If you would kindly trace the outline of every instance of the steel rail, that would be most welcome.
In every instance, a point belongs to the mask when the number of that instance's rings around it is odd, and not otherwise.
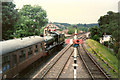
[[[62,57],[62,55],[72,46],[68,44],[64,49],[60,51],[56,56],[51,59],[51,61],[49,63],[47,63],[47,65],[46,65],[33,78],[39,77],[39,78],[43,78],[52,67],[52,66],[54,66],[56,62]],[[40,75],[40,77],[39,77],[39,74],[43,71],[44,73],[42,75]],[[55,60],[57,58],[57,60]],[[55,60],[55,62],[53,60]],[[50,65],[52,63],[52,65]],[[46,71],[45,69],[47,69]],[[53,62],[54,62],[54,63]],[[45,71],[44,70],[45,70]]]
[[[71,56],[74,51],[75,50],[73,50],[65,63],[65,64],[59,74],[57,78],[59,78],[63,71],[67,63]]]
[[[80,48],[78,48],[78,55],[80,56],[79,59],[80,57],[83,62],[85,66],[88,71],[88,72],[92,78],[95,78],[93,76],[86,63],[82,56],[82,54],[80,54]],[[79,47],[80,47],[80,46],[79,45]],[[95,79],[93,79],[93,80],[94,80]]]
[[[110,78],[106,75],[102,69],[96,62],[90,54],[88,54],[88,53],[83,46],[82,44],[81,46],[83,50],[93,63],[97,68],[98,69],[102,72],[99,72],[103,74],[101,75],[104,75],[105,79],[110,80]],[[91,71],[87,64],[85,60],[84,59],[82,54],[80,54],[80,49],[77,51],[79,51],[79,54],[85,66],[93,80],[95,80],[95,78],[94,73],[91,72],[92,70]],[[80,46],[78,47],[80,48]],[[91,64],[91,66],[92,66],[92,65]]]
[[[56,66],[57,62],[59,62],[59,61],[63,56],[65,52],[64,52],[62,56],[58,59],[57,60],[54,64],[54,65],[52,65],[49,69],[45,74],[46,75],[43,75],[42,79],[46,78],[44,77],[47,76],[47,74],[51,71],[52,67],[53,69],[55,65]],[[62,68],[63,66],[62,70],[63,69],[65,65],[66,62],[67,64],[67,61],[71,55],[72,53],[70,55],[65,62],[65,63],[64,62]],[[58,76],[53,77],[57,79],[60,75],[61,70],[57,75]],[[69,47],[69,49],[70,49],[70,48]],[[72,52],[73,52],[73,51],[72,50]]]
[[[91,59],[95,64],[98,68],[105,76],[106,78],[110,80],[110,79],[107,75],[99,65],[94,59],[92,56],[93,55],[88,54],[88,52],[83,45],[82,46],[84,50]]]

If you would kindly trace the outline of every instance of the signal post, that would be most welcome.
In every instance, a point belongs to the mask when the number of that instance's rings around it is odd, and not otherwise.
[[[74,71],[74,80],[76,80],[77,76],[77,65],[78,67],[77,62],[77,48],[79,44],[82,44],[82,39],[77,39],[77,30],[75,30],[75,34],[74,39],[65,39],[65,43],[68,44],[73,44],[74,48],[74,58],[73,56],[74,60],[74,65],[73,63]]]

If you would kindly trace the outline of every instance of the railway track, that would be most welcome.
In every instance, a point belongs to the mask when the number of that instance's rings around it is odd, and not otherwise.
[[[58,53],[49,63],[45,66],[35,75],[34,75],[33,79],[36,78],[46,79],[49,78],[55,78],[55,79],[60,77],[61,74],[63,70],[66,65],[66,64],[68,61],[73,52],[73,49],[69,43],[65,48]]]
[[[106,80],[110,80],[110,79],[106,74],[99,66],[89,53],[88,53],[84,47],[83,43],[82,45],[79,45],[78,50],[79,54],[78,54],[83,62],[87,70],[90,75],[92,80],[101,79]]]
[[[60,75],[64,73],[64,68],[65,70],[66,64],[67,64],[69,59],[73,53],[73,47],[70,47],[73,45],[69,44],[67,45],[66,45],[64,49],[63,49],[55,56],[39,71],[33,75],[32,76],[32,80],[36,79],[34,78],[43,79],[58,79],[62,78],[63,75]],[[86,73],[89,74],[92,80],[100,79],[109,80],[110,80],[109,78],[99,66],[89,53],[87,52],[83,45],[79,45],[78,50],[78,54],[80,57],[80,61],[81,59],[85,67],[85,70],[88,70],[84,72],[88,72]],[[80,36],[80,39],[84,39],[84,40],[86,39],[85,36]]]

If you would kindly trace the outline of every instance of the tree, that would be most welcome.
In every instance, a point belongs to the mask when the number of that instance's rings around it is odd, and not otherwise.
[[[68,31],[67,33],[70,34],[74,34],[75,33],[76,27],[75,26],[73,27],[74,26],[69,26]],[[77,28],[77,33],[79,31]]]
[[[14,9],[16,5],[11,2],[2,2],[2,38],[6,40],[6,39],[10,39],[13,37],[9,36],[14,32],[14,26],[16,23],[19,17],[17,13],[17,11],[18,10]]]
[[[43,26],[44,27],[48,22],[48,18],[47,20],[46,16],[47,18],[46,11],[41,8],[41,6],[34,6],[28,5],[24,5],[22,9],[20,9],[19,13],[20,17],[19,20],[15,26],[15,30],[16,29],[13,35],[13,37],[22,37],[26,36],[39,35],[41,34],[43,30],[41,30]]]
[[[41,6],[36,6],[38,5],[33,6],[29,5],[24,5],[22,9],[21,8],[20,13],[21,15],[29,17],[32,21],[32,24],[28,27],[32,28],[31,27],[35,28],[32,30],[39,31],[35,33],[37,34],[35,35],[39,35],[40,34],[39,30],[40,32],[41,27],[45,26],[48,22],[48,19],[46,18],[47,16],[46,11],[41,8]]]
[[[15,26],[14,25],[15,30],[13,35],[12,36],[12,37],[16,37],[16,38],[30,36],[35,35],[34,30],[33,32],[34,28],[32,27],[28,27],[31,26],[33,23],[32,19],[28,18],[30,17],[24,16],[20,16],[20,18]]]
[[[100,41],[100,37],[96,34],[91,38],[99,42]]]
[[[75,28],[69,28],[67,33],[70,34],[74,34],[75,30]]]
[[[100,32],[101,31],[103,37],[104,33],[106,33],[108,35],[112,35],[113,48],[116,54],[117,52],[118,54],[118,50],[120,46],[119,47],[120,39],[119,35],[120,33],[118,24],[120,23],[119,20],[120,22],[119,17],[120,17],[119,13],[115,13],[111,11],[107,12],[107,14],[103,16],[102,15],[98,21],[99,25]]]
[[[101,35],[102,35],[98,27],[97,26],[93,26],[95,27],[92,27],[89,29],[91,37],[91,39],[93,39],[99,42],[100,40]]]
[[[120,61],[118,61],[118,77],[120,80]],[[118,54],[118,60],[120,60],[120,49],[119,47]]]

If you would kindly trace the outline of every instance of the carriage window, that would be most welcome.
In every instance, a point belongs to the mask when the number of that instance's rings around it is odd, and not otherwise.
[[[40,44],[41,48],[43,45],[41,42]]]
[[[40,52],[42,52],[42,48],[40,48]]]
[[[2,59],[3,63],[2,64],[2,71],[4,72],[9,69],[10,69],[10,56],[8,54],[6,57],[5,55]]]
[[[24,61],[25,59],[25,52],[26,51],[22,50],[19,55],[19,58],[20,62]]]
[[[17,63],[17,57],[14,53],[12,56],[13,61],[12,59],[13,65],[14,67]]]
[[[35,52],[37,55],[38,51],[38,45],[35,45]]]
[[[43,49],[42,44],[42,42],[40,45],[40,52],[42,52],[42,47]]]
[[[32,55],[32,48],[31,46],[28,50],[28,57],[31,57]]]

